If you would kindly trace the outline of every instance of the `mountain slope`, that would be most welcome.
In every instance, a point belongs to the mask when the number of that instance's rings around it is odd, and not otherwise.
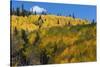
[[[31,16],[26,17],[28,16],[23,17],[21,16],[12,16],[11,19],[12,23],[11,21],[12,27],[14,29],[16,27],[20,29],[24,29],[29,31],[33,31],[36,30],[41,27],[42,28],[49,28],[57,26],[61,26],[59,27],[65,26],[76,25],[89,24],[90,22],[86,20],[84,20],[77,18],[67,17],[63,16],[49,15],[29,15]]]
[[[50,15],[31,15],[26,17],[18,16],[11,16],[11,50],[12,48],[11,57],[11,63],[13,66],[24,65],[30,65],[47,64],[57,64],[66,63],[83,62],[91,62],[96,61],[96,24],[92,23],[88,22],[90,21],[83,20],[76,18],[60,16]]]

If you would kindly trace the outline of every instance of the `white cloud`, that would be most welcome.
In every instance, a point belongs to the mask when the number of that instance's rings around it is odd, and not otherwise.
[[[47,10],[46,9],[36,5],[37,6],[32,6],[34,7],[30,8],[30,12],[31,10],[34,14],[34,12],[38,13],[47,12]]]

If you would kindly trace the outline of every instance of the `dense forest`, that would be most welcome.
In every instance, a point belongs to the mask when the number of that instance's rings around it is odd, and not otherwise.
[[[42,12],[41,14],[33,13],[24,9],[24,5],[23,3],[20,9],[20,7],[16,8],[16,9],[12,7],[10,11],[11,11],[11,66],[15,66],[32,65],[49,64],[55,64],[68,63],[85,62],[89,62],[96,61],[96,22],[93,20],[92,22],[85,19],[86,20],[74,17],[74,12],[71,16],[69,13],[69,16],[54,15],[48,13]]]

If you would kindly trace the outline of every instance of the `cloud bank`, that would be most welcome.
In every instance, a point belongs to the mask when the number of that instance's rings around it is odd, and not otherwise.
[[[34,12],[38,13],[47,12],[47,10],[46,9],[36,5],[37,6],[34,6],[31,8],[30,9],[31,12],[36,13]]]

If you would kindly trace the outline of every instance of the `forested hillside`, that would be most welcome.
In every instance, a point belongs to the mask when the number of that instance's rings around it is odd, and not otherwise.
[[[69,16],[65,16],[49,15],[38,15],[20,16],[12,15],[11,18],[11,51],[12,49],[11,55],[12,59],[11,60],[11,65],[15,66],[18,65],[30,65],[47,64],[59,64],[63,63],[86,62],[96,61],[96,24],[94,21],[92,22],[78,18],[73,17]]]

